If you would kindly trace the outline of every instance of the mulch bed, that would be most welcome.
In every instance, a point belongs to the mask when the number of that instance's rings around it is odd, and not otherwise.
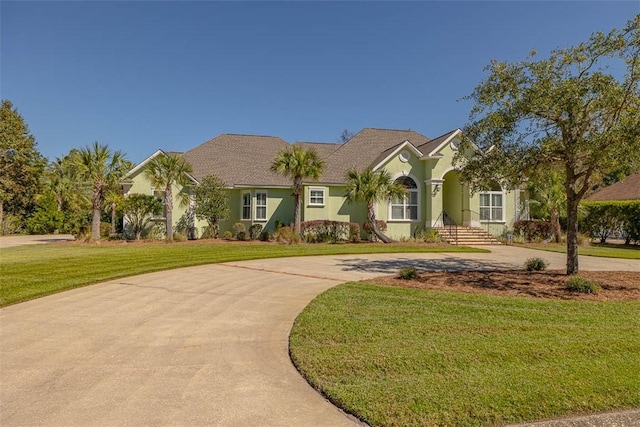
[[[566,289],[566,284],[569,277],[561,270],[551,270],[536,272],[529,272],[522,270],[501,270],[499,271],[429,271],[420,273],[418,278],[411,280],[400,279],[396,276],[386,276],[367,280],[363,282],[399,287],[497,295],[508,296],[518,296],[538,298],[567,299],[599,301],[640,301],[640,272],[612,271],[588,271],[580,272],[579,276],[598,283],[603,289],[595,294],[583,294],[570,291]]]

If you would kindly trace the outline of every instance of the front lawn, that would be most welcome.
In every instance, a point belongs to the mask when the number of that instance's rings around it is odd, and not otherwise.
[[[96,245],[72,243],[64,244],[31,245],[12,248],[0,249],[0,307],[69,289],[118,278],[156,271],[205,264],[264,258],[322,255],[380,253],[443,252],[487,252],[476,248],[435,245],[399,244],[314,244],[288,245],[235,242],[226,243],[198,241],[181,243],[125,243]]]
[[[640,245],[603,244],[593,244],[581,245],[578,250],[579,255],[601,257],[619,258],[628,259],[640,259]],[[532,243],[517,245],[528,248],[561,253],[566,253],[566,244],[546,243],[540,243],[536,244]]]
[[[372,425],[449,425],[453,426],[496,425],[627,408],[640,407],[640,328],[640,301],[605,301],[601,302],[471,294],[400,288],[361,283],[348,283],[331,289],[317,297],[297,318],[290,339],[290,351],[294,363],[311,384],[337,405]]]

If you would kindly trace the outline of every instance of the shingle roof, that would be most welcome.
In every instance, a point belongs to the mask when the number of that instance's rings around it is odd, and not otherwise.
[[[628,176],[622,180],[611,185],[603,188],[586,199],[588,201],[628,200],[640,200],[640,172]]]
[[[385,152],[389,153],[393,149],[404,142],[409,141],[416,147],[427,144],[430,140],[426,137],[414,131],[408,130],[395,130],[387,129],[365,128],[359,132],[347,142],[343,144],[327,158],[327,168],[319,181],[329,183],[344,183],[346,172],[353,168],[361,171],[370,166],[375,166],[376,160],[380,161],[380,156]]]
[[[339,148],[343,144],[337,143],[332,143],[312,142],[298,141],[294,144],[305,148],[306,149],[314,149],[321,158],[325,159],[331,154]]]
[[[425,156],[430,154],[434,150],[442,143],[448,139],[451,135],[458,131],[457,129],[449,132],[434,139],[429,141],[423,145],[417,146],[418,150],[424,154]]]
[[[291,186],[290,180],[280,175],[271,172],[270,167],[273,160],[279,151],[289,147],[288,143],[279,137],[236,134],[222,134],[184,153],[184,157],[193,167],[193,177],[199,180],[210,174],[214,174],[230,186]],[[361,171],[370,166],[374,166],[383,160],[404,142],[408,141],[423,154],[427,154],[434,149],[455,131],[450,132],[434,140],[428,138],[415,131],[371,128],[364,128],[345,143],[295,142],[306,148],[313,148],[326,162],[325,172],[319,181],[323,183],[344,183],[346,172],[353,168]]]
[[[198,181],[210,174],[214,174],[230,186],[291,186],[290,180],[270,171],[271,163],[279,151],[288,147],[288,143],[279,137],[235,134],[222,134],[184,153],[184,158],[193,166],[193,175]]]

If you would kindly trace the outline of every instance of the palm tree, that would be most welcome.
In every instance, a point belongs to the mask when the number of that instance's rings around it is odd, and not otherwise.
[[[119,191],[116,189],[111,189],[105,193],[104,200],[105,208],[110,212],[111,216],[111,234],[116,234],[116,213],[119,207],[121,207],[124,202],[124,197],[121,191]]]
[[[383,169],[375,171],[370,167],[362,172],[355,170],[351,170],[346,174],[347,186],[345,197],[348,202],[359,202],[366,203],[367,207],[367,221],[375,236],[385,243],[390,243],[394,241],[382,233],[377,226],[374,205],[375,202],[387,200],[394,198],[401,198],[406,196],[407,192],[406,188],[402,185],[392,180],[390,173]]]
[[[164,197],[166,232],[166,237],[168,241],[173,241],[173,225],[172,221],[173,201],[173,186],[178,185],[185,187],[192,184],[192,179],[190,175],[193,171],[191,165],[182,157],[176,154],[165,154],[154,157],[147,165],[145,169],[145,175],[153,187],[160,191],[164,191]],[[187,204],[189,200],[189,193],[183,190],[180,194],[181,204]]]
[[[299,146],[293,145],[279,152],[276,156],[271,166],[271,170],[276,173],[280,174],[293,180],[292,186],[295,206],[294,215],[295,232],[300,235],[301,231],[300,216],[301,204],[301,199],[303,187],[303,180],[310,179],[317,181],[321,175],[324,169],[325,163],[320,157],[314,149],[305,149]]]
[[[89,183],[92,187],[92,209],[93,211],[91,233],[91,240],[96,241],[100,241],[100,223],[101,209],[104,198],[105,192],[108,188],[116,186],[120,179],[126,171],[127,161],[126,163],[124,152],[118,151],[112,152],[107,145],[101,145],[94,141],[93,145],[83,148],[74,153],[74,163],[77,168],[78,176]]]
[[[561,215],[566,215],[566,192],[564,186],[564,175],[556,169],[552,169],[542,176],[533,176],[529,189],[531,199],[529,203],[536,216],[545,219],[549,219],[552,225],[555,243],[561,243],[561,230],[560,219]]]

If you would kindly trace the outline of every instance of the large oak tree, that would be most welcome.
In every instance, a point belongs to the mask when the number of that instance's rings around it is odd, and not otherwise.
[[[0,228],[4,231],[5,213],[19,217],[21,224],[34,207],[34,197],[40,190],[40,179],[46,165],[46,161],[36,148],[36,140],[30,132],[23,118],[9,100],[2,100],[0,111]],[[13,233],[17,230],[5,230]]]
[[[640,15],[637,15],[621,30],[594,33],[589,40],[574,47],[557,49],[544,59],[538,59],[534,51],[524,62],[511,63],[494,61],[487,67],[489,74],[468,98],[476,102],[470,114],[471,124],[466,128],[467,146],[473,141],[480,149],[477,155],[468,161],[459,156],[463,179],[477,189],[498,176],[513,185],[523,182],[528,174],[546,169],[553,165],[563,169],[567,208],[567,274],[578,273],[577,215],[579,202],[604,175],[640,158]]]

